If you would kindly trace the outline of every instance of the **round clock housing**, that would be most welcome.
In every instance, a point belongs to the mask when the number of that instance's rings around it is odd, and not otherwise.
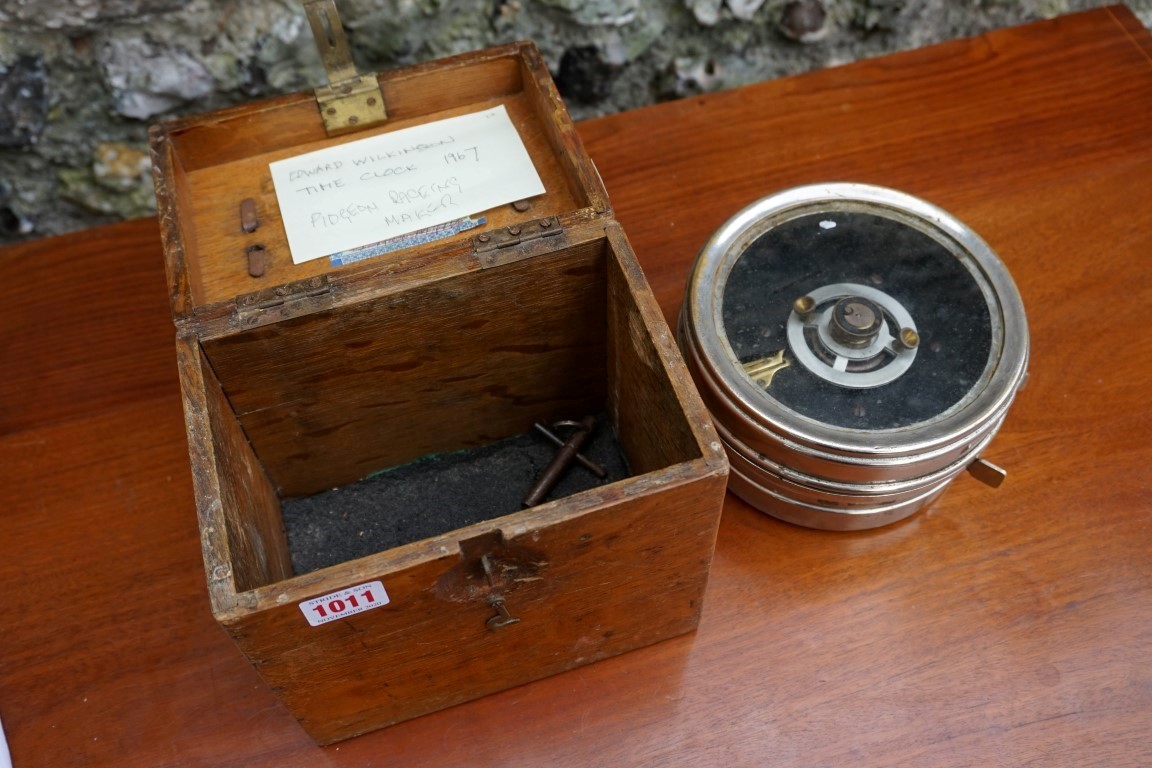
[[[871,528],[907,517],[936,497],[956,474],[970,465],[995,434],[1025,376],[1029,349],[1026,319],[1018,291],[1003,264],[980,236],[943,210],[895,190],[860,184],[837,183],[802,187],[772,195],[738,213],[712,236],[697,258],[688,281],[677,334],[688,365],[714,417],[732,463],[730,489],[760,510],[800,525],[839,530]]]

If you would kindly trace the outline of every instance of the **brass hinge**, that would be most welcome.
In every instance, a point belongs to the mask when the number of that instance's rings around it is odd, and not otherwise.
[[[478,257],[481,267],[490,267],[510,263],[561,247],[566,243],[564,227],[553,217],[546,217],[539,219],[511,225],[495,230],[482,232],[471,238],[473,251]],[[524,244],[525,248],[514,248]]]
[[[317,47],[330,85],[314,88],[320,114],[329,137],[386,121],[387,115],[381,90],[375,73],[359,74],[352,61],[345,33],[333,0],[307,0],[305,8]]]
[[[334,304],[328,277],[322,275],[239,296],[236,300],[236,312],[240,328],[253,328],[330,308]]]

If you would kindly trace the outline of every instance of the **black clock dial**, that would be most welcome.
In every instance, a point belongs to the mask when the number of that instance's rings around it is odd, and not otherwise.
[[[770,356],[784,348],[789,365],[774,376],[764,395],[801,415],[833,426],[864,430],[896,429],[928,421],[958,404],[980,380],[992,354],[993,330],[988,304],[974,275],[947,245],[898,220],[864,212],[840,211],[800,215],[762,233],[734,263],[723,290],[722,312],[723,332],[741,364]],[[915,358],[906,371],[893,381],[875,387],[850,388],[825,380],[798,362],[787,341],[786,325],[796,299],[837,283],[872,287],[897,301],[914,320],[919,338]]]

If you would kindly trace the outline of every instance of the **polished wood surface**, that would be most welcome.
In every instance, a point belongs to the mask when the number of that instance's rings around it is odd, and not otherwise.
[[[412,765],[1135,766],[1152,764],[1152,371],[1148,309],[1152,301],[1152,41],[1128,11],[1114,7],[786,80],[583,123],[580,129],[667,318],[674,318],[690,260],[709,233],[738,208],[779,188],[823,180],[855,180],[893,186],[943,206],[973,227],[1000,253],[1019,285],[1032,326],[1032,377],[986,456],[1011,472],[998,492],[961,477],[930,510],[894,527],[848,535],[809,531],[774,521],[728,498],[699,632],[325,748],[315,747],[212,619],[201,565],[158,229],[146,220],[23,245],[0,253],[0,709],[16,766],[399,766]]]

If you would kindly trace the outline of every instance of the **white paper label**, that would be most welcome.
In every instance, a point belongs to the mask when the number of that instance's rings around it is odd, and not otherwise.
[[[316,626],[389,604],[389,598],[381,582],[374,581],[301,602],[299,607],[311,626]]]
[[[544,187],[528,153],[503,105],[492,109],[383,134],[271,163],[270,168],[293,260],[297,264],[466,217],[494,207],[544,193]]]

